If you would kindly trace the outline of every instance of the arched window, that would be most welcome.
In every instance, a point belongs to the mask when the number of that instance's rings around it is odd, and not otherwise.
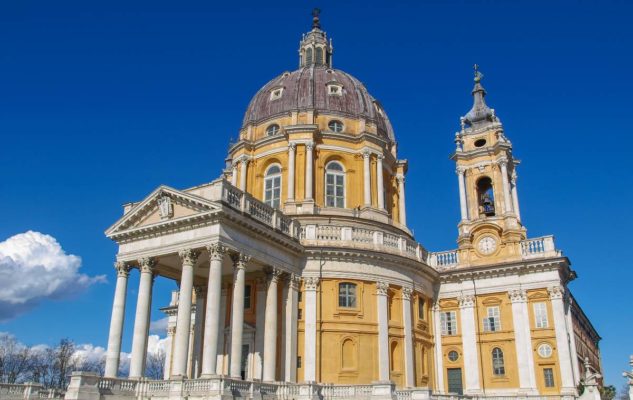
[[[308,65],[312,64],[312,50],[313,49],[309,48],[306,51],[306,66],[310,66]]]
[[[270,124],[266,129],[266,135],[268,136],[272,136],[276,135],[280,133],[280,126],[277,124]]]
[[[500,348],[496,347],[492,350],[492,354],[493,374],[496,376],[501,376],[505,375],[505,371],[503,351]]]
[[[343,131],[343,123],[340,121],[336,120],[332,120],[328,123],[328,127],[332,132],[339,133]]]
[[[332,207],[345,208],[345,173],[342,165],[337,162],[331,162],[326,165],[326,172],[325,181],[326,185],[325,190],[326,194],[325,202],[327,207]]]
[[[279,165],[276,164],[269,167],[266,171],[264,181],[264,202],[268,205],[275,208],[280,208],[281,188],[281,169]]]
[[[354,308],[356,307],[357,285],[353,283],[344,282],[339,284],[339,307]]]
[[[491,179],[488,177],[481,177],[477,182],[477,192],[479,208],[479,215],[494,216],[495,214],[494,197],[494,193]]]
[[[323,64],[323,49],[319,47],[317,47],[315,51],[315,62],[318,66],[319,65]]]

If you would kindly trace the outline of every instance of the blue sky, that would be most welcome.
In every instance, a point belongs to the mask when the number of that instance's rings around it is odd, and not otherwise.
[[[107,274],[108,283],[96,282],[84,290],[70,287],[0,326],[29,344],[54,343],[61,337],[106,346],[114,284],[113,262],[117,248],[102,232],[120,217],[123,203],[139,200],[161,183],[181,189],[215,179],[220,172],[229,139],[236,136],[249,98],[272,77],[297,67],[298,40],[310,26],[310,10],[316,5],[322,9],[322,26],[334,40],[334,66],[356,75],[383,104],[394,126],[401,156],[410,162],[407,184],[408,218],[418,240],[431,250],[454,249],[459,215],[456,175],[448,156],[454,148],[453,135],[471,104],[472,64],[480,63],[489,104],[495,108],[521,162],[518,173],[522,216],[530,237],[554,233],[557,245],[569,257],[579,277],[570,287],[603,338],[601,346],[607,382],[622,387],[621,371],[628,368],[628,356],[633,353],[630,289],[633,276],[630,259],[631,206],[633,199],[629,152],[632,80],[631,75],[633,29],[629,21],[633,6],[626,1],[422,1],[373,3],[364,1],[276,2],[229,2],[220,5],[202,1],[170,2],[153,0],[132,2],[8,1],[0,2],[0,211],[0,241],[32,229],[55,237],[66,252],[82,257],[81,273],[92,277]],[[124,350],[129,351],[138,277],[133,272],[129,288]],[[167,304],[174,282],[158,279],[151,319],[161,319],[160,307]]]

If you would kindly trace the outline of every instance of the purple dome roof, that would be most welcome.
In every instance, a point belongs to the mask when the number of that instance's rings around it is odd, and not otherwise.
[[[352,118],[364,118],[376,124],[378,131],[378,135],[386,138],[390,141],[395,141],[392,127],[387,116],[379,102],[372,97],[362,83],[352,76],[340,70],[330,68],[324,65],[311,65],[292,72],[286,72],[273,79],[258,91],[252,99],[246,111],[243,121],[243,127],[252,122],[256,124],[268,119],[288,114],[292,111],[302,111],[309,110]],[[334,95],[328,94],[328,84],[336,84],[342,86],[342,95]],[[281,97],[271,101],[271,91],[283,88]]]

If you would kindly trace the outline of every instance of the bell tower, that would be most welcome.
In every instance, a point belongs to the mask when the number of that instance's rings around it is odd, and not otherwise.
[[[313,65],[323,65],[332,68],[332,60],[333,48],[331,39],[328,40],[326,33],[321,29],[320,18],[320,10],[316,7],[312,12],[313,19],[312,22],[312,30],[306,34],[304,34],[300,43],[299,52],[299,67],[309,67]]]
[[[516,184],[516,171],[519,161],[513,157],[511,143],[504,133],[503,127],[494,110],[485,103],[486,92],[481,83],[483,76],[476,64],[474,70],[473,106],[467,114],[460,118],[461,130],[455,134],[456,149],[450,158],[456,162],[456,171],[458,178],[461,220],[458,225],[459,235],[458,240],[460,260],[469,265],[494,262],[497,258],[500,262],[521,257],[520,241],[526,239],[526,231],[521,222]]]

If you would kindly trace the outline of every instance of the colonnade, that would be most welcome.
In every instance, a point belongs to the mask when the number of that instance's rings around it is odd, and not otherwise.
[[[231,253],[218,242],[205,247],[209,254],[209,274],[205,299],[201,299],[205,291],[199,290],[198,307],[205,303],[203,319],[201,310],[196,307],[200,320],[204,320],[204,330],[198,333],[202,338],[200,378],[224,374],[224,324],[226,313],[226,296],[222,289],[222,264],[226,254],[230,255],[233,265],[233,273],[229,359],[229,375],[233,378],[241,379],[242,365],[245,279],[246,269],[251,257],[243,253]],[[277,268],[266,267],[265,300],[258,309],[264,310],[263,324],[263,348],[254,349],[263,355],[263,361],[254,378],[270,381],[276,380],[277,358],[278,285],[282,276],[288,275],[288,290],[284,288],[286,309],[297,309],[298,278]],[[200,251],[195,249],[184,249],[178,253],[181,263],[181,272],[176,330],[173,339],[171,378],[187,377],[190,352],[192,295],[196,266]],[[148,342],[153,282],[157,272],[155,258],[145,257],[136,262],[140,271],[140,276],[129,377],[138,378],[144,376]],[[104,376],[116,377],[119,368],[128,279],[131,268],[130,264],[116,262],[117,277]],[[291,362],[282,369],[286,382],[297,377],[284,372],[293,366],[296,371],[296,346],[297,326],[296,321],[286,321],[285,338],[296,345],[286,345],[284,363]]]
[[[287,201],[294,202],[296,199],[295,187],[296,171],[296,146],[301,144],[305,145],[305,177],[304,175],[305,188],[304,201],[314,201],[313,187],[314,185],[314,156],[315,142],[309,142],[290,142],[288,145],[288,157],[287,192],[286,197]],[[363,160],[363,207],[372,207],[371,190],[371,158],[373,154],[376,158],[375,173],[376,178],[377,208],[385,212],[385,195],[383,163],[384,155],[366,150],[361,153]],[[248,170],[248,164],[250,160],[249,156],[243,155],[233,163],[231,173],[231,183],[242,190],[246,190],[246,186]],[[406,226],[406,209],[404,179],[404,174],[398,174],[396,178],[398,185],[399,202],[398,207],[400,218],[400,223]]]

